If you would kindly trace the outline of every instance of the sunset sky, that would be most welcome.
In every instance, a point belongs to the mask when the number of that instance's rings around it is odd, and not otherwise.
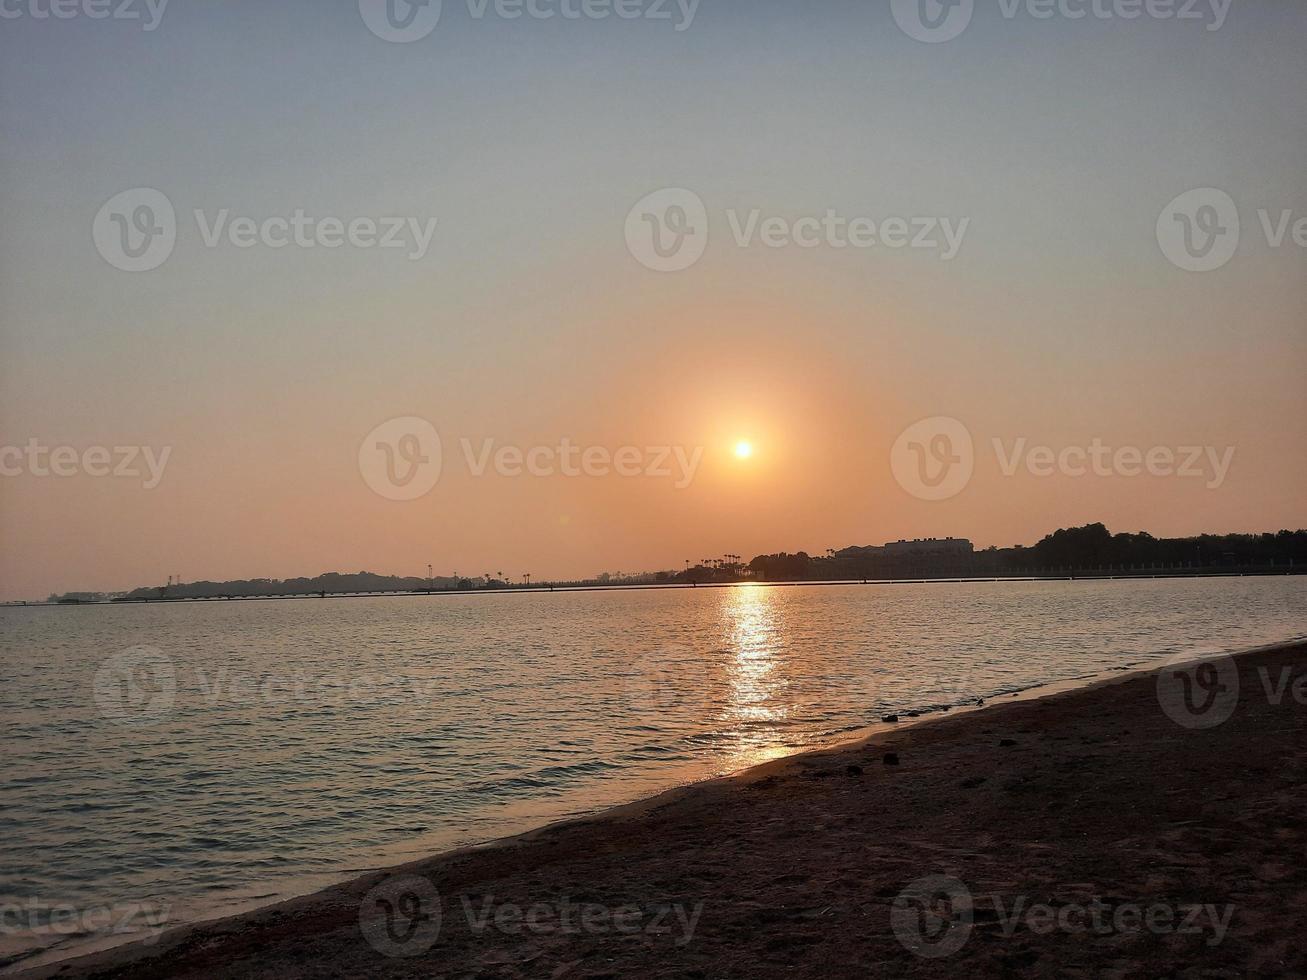
[[[0,476],[0,600],[190,580],[289,576],[364,569],[391,574],[531,572],[534,580],[681,567],[685,558],[847,546],[929,535],[969,536],[980,546],[1031,543],[1054,528],[1091,521],[1162,535],[1307,527],[1307,247],[1268,241],[1257,211],[1307,218],[1307,62],[1300,49],[1307,4],[1237,0],[1217,31],[1200,21],[1005,17],[998,1],[978,0],[973,22],[956,40],[924,44],[898,28],[888,2],[703,0],[683,31],[673,19],[506,19],[446,0],[438,27],[422,40],[392,44],[370,33],[355,2],[171,2],[153,31],[136,21],[33,18],[26,0],[0,26],[0,446],[172,447],[158,487],[127,477]],[[413,261],[407,249],[206,246],[194,211],[265,220],[301,209],[313,217],[438,219],[428,253]],[[736,246],[728,214],[969,219],[956,257],[925,249]],[[704,449],[690,485],[665,477],[474,476],[459,440],[476,444]],[[1234,448],[1226,478],[1005,475],[992,440],[1005,445]],[[660,188],[688,188],[706,204],[710,236],[704,258],[682,272],[652,272],[628,250],[624,229],[633,205]],[[98,255],[91,226],[107,200],[137,187],[161,190],[177,209],[177,247],[157,270],[125,273]],[[1155,231],[1167,203],[1192,188],[1221,188],[1237,203],[1242,233],[1237,254],[1214,272],[1184,272],[1164,256]],[[936,415],[960,420],[975,439],[975,477],[950,500],[920,500],[894,479],[890,450],[908,425]],[[372,430],[399,416],[429,419],[444,446],[441,480],[415,501],[386,500],[360,475],[359,447]]]

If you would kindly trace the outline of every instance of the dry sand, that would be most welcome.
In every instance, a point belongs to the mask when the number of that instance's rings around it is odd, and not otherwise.
[[[1180,725],[1160,707],[1158,678],[1151,673],[1035,700],[1010,700],[875,736],[862,743],[785,759],[724,779],[487,847],[447,854],[243,916],[168,932],[152,946],[135,945],[45,967],[31,975],[63,977],[616,977],[1193,976],[1307,976],[1307,709],[1290,686],[1275,705],[1262,682],[1307,676],[1307,645],[1238,657],[1240,693],[1227,722],[1205,730]],[[952,902],[897,900],[909,884],[928,875],[958,879],[971,895],[971,912],[959,891]],[[1216,676],[1187,670],[1200,703]],[[1162,686],[1174,708],[1181,681],[1170,668]],[[439,891],[439,904],[412,883],[416,875]]]

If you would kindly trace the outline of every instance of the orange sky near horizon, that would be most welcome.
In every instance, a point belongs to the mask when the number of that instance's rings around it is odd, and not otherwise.
[[[0,600],[161,584],[343,572],[533,575],[534,581],[681,568],[686,559],[834,548],[926,536],[969,537],[977,546],[1031,544],[1057,528],[1090,522],[1163,536],[1307,527],[1307,280],[1293,222],[1307,216],[1301,115],[1307,6],[1244,4],[1216,30],[1176,21],[1010,20],[981,9],[963,37],[923,45],[874,4],[832,3],[817,16],[781,2],[706,6],[686,31],[652,23],[472,22],[452,11],[423,44],[389,44],[367,32],[352,5],[326,11],[291,0],[237,16],[204,7],[173,11],[155,33],[94,21],[11,21],[0,35],[0,127],[5,131],[0,260]],[[344,224],[361,216],[438,220],[427,250],[244,245],[204,237],[215,216],[275,221],[299,210]],[[476,474],[462,445],[634,449],[642,466],[666,446],[701,460],[683,487],[675,476]],[[359,453],[380,425],[406,416],[426,420],[441,438],[441,474],[429,493],[405,502],[369,487]],[[95,222],[118,193],[153,187],[175,206],[176,248],[158,269],[125,272],[105,257]],[[1188,272],[1164,254],[1167,204],[1196,187],[1228,191],[1243,226],[1237,250],[1223,268]],[[703,256],[681,271],[656,271],[630,235],[676,214],[640,215],[636,203],[663,189],[689,190],[705,208]],[[878,245],[740,242],[736,226],[753,214],[789,232],[829,214],[878,222]],[[959,455],[958,442],[904,432],[923,419],[954,419],[970,437],[971,478],[942,500],[903,474]],[[123,446],[171,452],[159,482],[88,474],[82,453]],[[957,254],[889,244],[892,218],[967,221]],[[76,451],[72,476],[40,475],[20,454],[29,441]],[[1133,474],[1130,452],[1163,460],[1191,445],[1203,451],[1193,474]],[[1075,469],[1092,445],[1129,452],[1108,474]],[[1291,216],[1278,245],[1263,232],[1262,213]]]

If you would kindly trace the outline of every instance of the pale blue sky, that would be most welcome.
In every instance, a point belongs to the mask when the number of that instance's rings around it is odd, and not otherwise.
[[[394,571],[516,562],[559,577],[618,567],[678,567],[683,554],[837,546],[927,532],[968,534],[983,544],[1033,540],[1061,522],[1092,518],[1165,533],[1304,525],[1307,311],[1303,248],[1260,241],[1256,209],[1307,211],[1306,6],[1269,0],[1236,0],[1220,31],[1192,21],[1004,18],[999,0],[978,0],[974,21],[956,41],[923,45],[897,28],[888,2],[703,1],[685,32],[666,22],[473,19],[465,3],[448,0],[436,31],[414,44],[389,44],[368,33],[355,3],[171,1],[156,31],[114,20],[0,19],[0,443],[174,445],[171,479],[148,495],[90,480],[0,480],[0,598],[142,584],[183,563],[190,578],[312,573],[334,567]],[[639,505],[591,488],[453,489],[426,509],[376,509],[349,466],[360,437],[385,418],[412,413],[436,420],[447,443],[465,434],[522,443],[590,430],[609,439],[694,440],[693,426],[655,418],[648,405],[689,387],[766,392],[774,373],[807,380],[779,411],[841,435],[821,483],[872,480],[872,502],[845,493],[818,515],[796,512],[805,484],[782,481],[756,512],[696,499],[669,504],[660,529],[618,515]],[[962,417],[981,435],[1238,444],[1241,464],[1225,493],[1194,497],[1187,486],[1126,495],[1118,482],[1029,489],[987,483],[946,507],[896,496],[879,458],[902,426],[929,414]],[[971,219],[964,250],[949,264],[922,255],[734,248],[722,213],[760,207],[768,214],[953,215]],[[192,209],[267,217],[299,208],[318,215],[438,217],[432,252],[418,263],[393,252],[203,248]],[[707,202],[714,233],[705,261],[684,274],[660,277],[635,263],[622,242],[626,211],[644,194],[664,186],[690,187]],[[1245,237],[1235,260],[1215,273],[1187,274],[1166,262],[1153,235],[1158,213],[1178,193],[1205,185],[1226,190],[1240,207]],[[182,223],[175,253],[161,269],[135,276],[112,268],[93,249],[89,226],[102,204],[120,191],[145,185],[166,193]],[[303,516],[307,500],[325,500],[348,528]],[[517,522],[499,532],[496,508],[511,508]],[[750,412],[706,401],[703,412]]]

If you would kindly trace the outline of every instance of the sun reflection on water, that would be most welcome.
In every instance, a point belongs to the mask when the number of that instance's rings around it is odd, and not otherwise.
[[[784,723],[789,714],[789,706],[781,697],[787,685],[780,653],[775,589],[745,586],[723,591],[720,614],[726,641],[727,702],[722,710],[727,734],[734,744],[730,762],[733,767],[750,765],[785,754],[785,747],[778,738],[776,729]]]

